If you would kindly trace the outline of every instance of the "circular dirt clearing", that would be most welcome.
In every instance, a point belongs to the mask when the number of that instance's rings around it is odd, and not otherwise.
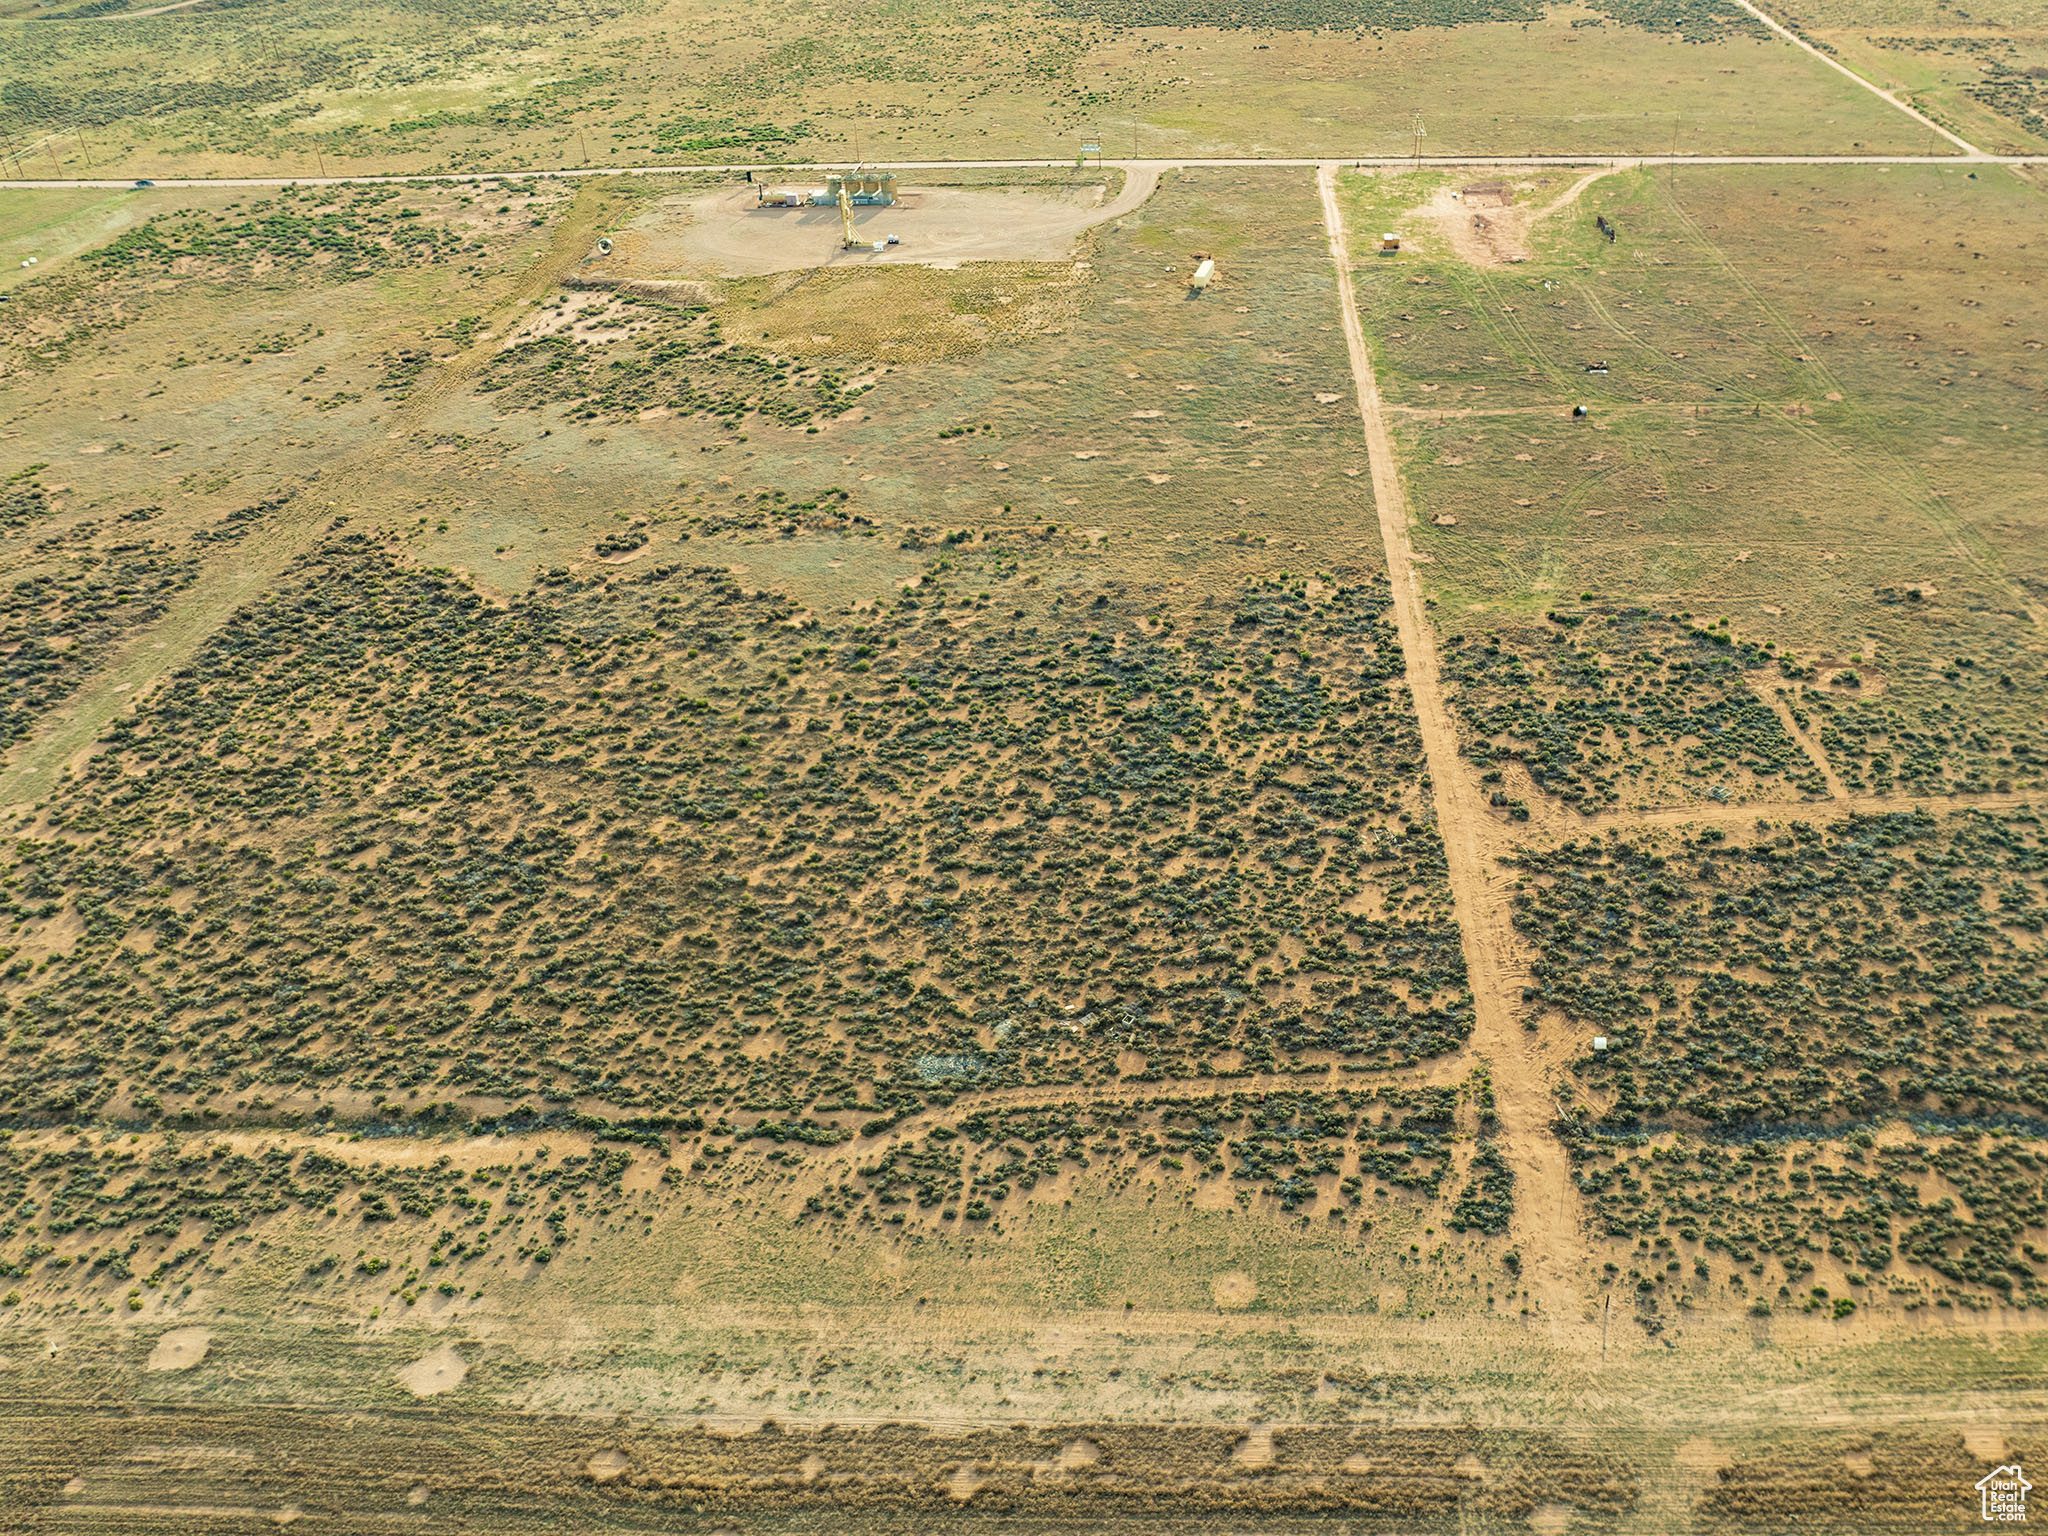
[[[453,1345],[445,1345],[396,1372],[396,1379],[416,1397],[426,1398],[459,1388],[466,1378],[468,1366]]]
[[[191,1369],[201,1363],[208,1353],[211,1336],[209,1330],[195,1327],[173,1330],[162,1335],[155,1344],[146,1362],[146,1368],[151,1371],[171,1371]]]
[[[1068,1443],[1062,1447],[1057,1464],[1064,1470],[1073,1471],[1093,1465],[1101,1459],[1101,1450],[1092,1440],[1080,1438]]]
[[[1250,1305],[1257,1297],[1257,1286],[1251,1277],[1243,1271],[1232,1270],[1215,1276],[1212,1281],[1212,1292],[1217,1307],[1228,1309],[1240,1309]]]

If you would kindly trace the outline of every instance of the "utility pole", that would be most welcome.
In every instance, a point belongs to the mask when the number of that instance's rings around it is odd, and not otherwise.
[[[88,174],[93,174],[93,168],[89,153],[89,144],[81,128],[73,130],[79,143]]]
[[[1411,112],[1412,157],[1415,167],[1419,169],[1422,141],[1427,134],[1419,110]]]
[[[583,163],[588,166],[590,159],[586,137],[583,129],[579,126],[578,131],[579,139],[582,149]]]
[[[325,169],[324,160],[324,153],[316,142],[316,155],[319,165],[321,179],[326,179],[327,174]]]

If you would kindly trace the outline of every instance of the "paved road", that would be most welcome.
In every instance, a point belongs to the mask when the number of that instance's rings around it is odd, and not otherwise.
[[[1296,158],[1238,157],[1193,157],[1108,160],[1105,164],[1132,172],[1157,172],[1177,168],[1420,168],[1742,166],[1972,165],[2048,166],[2048,154],[2002,155],[1976,152],[1952,155],[1858,154],[1844,155],[1613,155],[1609,154],[1455,155]],[[659,175],[689,172],[786,174],[790,172],[844,169],[845,161],[701,165],[689,164],[343,176],[277,176],[226,178],[154,178],[153,185],[163,188],[316,186],[365,183],[451,182]],[[1071,167],[1071,159],[997,159],[993,160],[912,160],[864,162],[877,169],[894,171]],[[120,189],[132,186],[132,178],[31,178],[0,181],[0,189]]]

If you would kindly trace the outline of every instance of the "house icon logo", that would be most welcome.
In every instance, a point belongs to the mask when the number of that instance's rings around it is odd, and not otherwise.
[[[2020,1523],[2026,1520],[2025,1497],[2031,1485],[2025,1478],[2019,1464],[1999,1466],[1974,1485],[1981,1496],[1981,1515],[1985,1522]]]

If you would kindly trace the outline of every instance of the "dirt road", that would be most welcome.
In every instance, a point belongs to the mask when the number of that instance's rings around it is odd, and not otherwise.
[[[943,1126],[955,1126],[971,1115],[988,1110],[1221,1099],[1237,1094],[1322,1093],[1370,1089],[1386,1083],[1404,1088],[1456,1085],[1469,1075],[1472,1064],[1466,1052],[1454,1052],[1417,1065],[1360,1071],[1337,1068],[1305,1073],[1250,1073],[1228,1076],[1062,1085],[1035,1085],[964,1093],[953,1104],[909,1116],[880,1136],[858,1136],[811,1154],[821,1163],[859,1162]]]
[[[2007,792],[1930,796],[1903,794],[1872,795],[1845,792],[1828,799],[1698,805],[1606,812],[1587,817],[1576,817],[1559,829],[1566,832],[1655,827],[1744,825],[1758,820],[1779,821],[1858,814],[1869,815],[1921,811],[1937,815],[1965,809],[1995,811],[2048,806],[2048,794],[2033,792]]]
[[[1900,97],[1878,86],[1827,53],[1819,49],[1748,0],[1735,0],[1736,4],[1781,38],[1807,53],[1904,114],[1912,118],[1971,157],[1980,157],[1983,151],[1919,111]]]
[[[1535,1298],[1555,1317],[1576,1298],[1567,1257],[1577,1239],[1577,1203],[1564,1150],[1548,1130],[1554,1108],[1536,1037],[1523,1029],[1513,1002],[1530,977],[1517,951],[1499,863],[1492,847],[1492,825],[1476,784],[1460,760],[1458,734],[1444,693],[1434,639],[1414,570],[1404,497],[1357,305],[1344,227],[1336,198],[1335,167],[1323,167],[1317,182],[1338,286],[1344,334],[1353,371],[1406,675],[1424,746],[1474,1004],[1472,1051],[1490,1064],[1507,1158],[1516,1178],[1514,1233]]]

